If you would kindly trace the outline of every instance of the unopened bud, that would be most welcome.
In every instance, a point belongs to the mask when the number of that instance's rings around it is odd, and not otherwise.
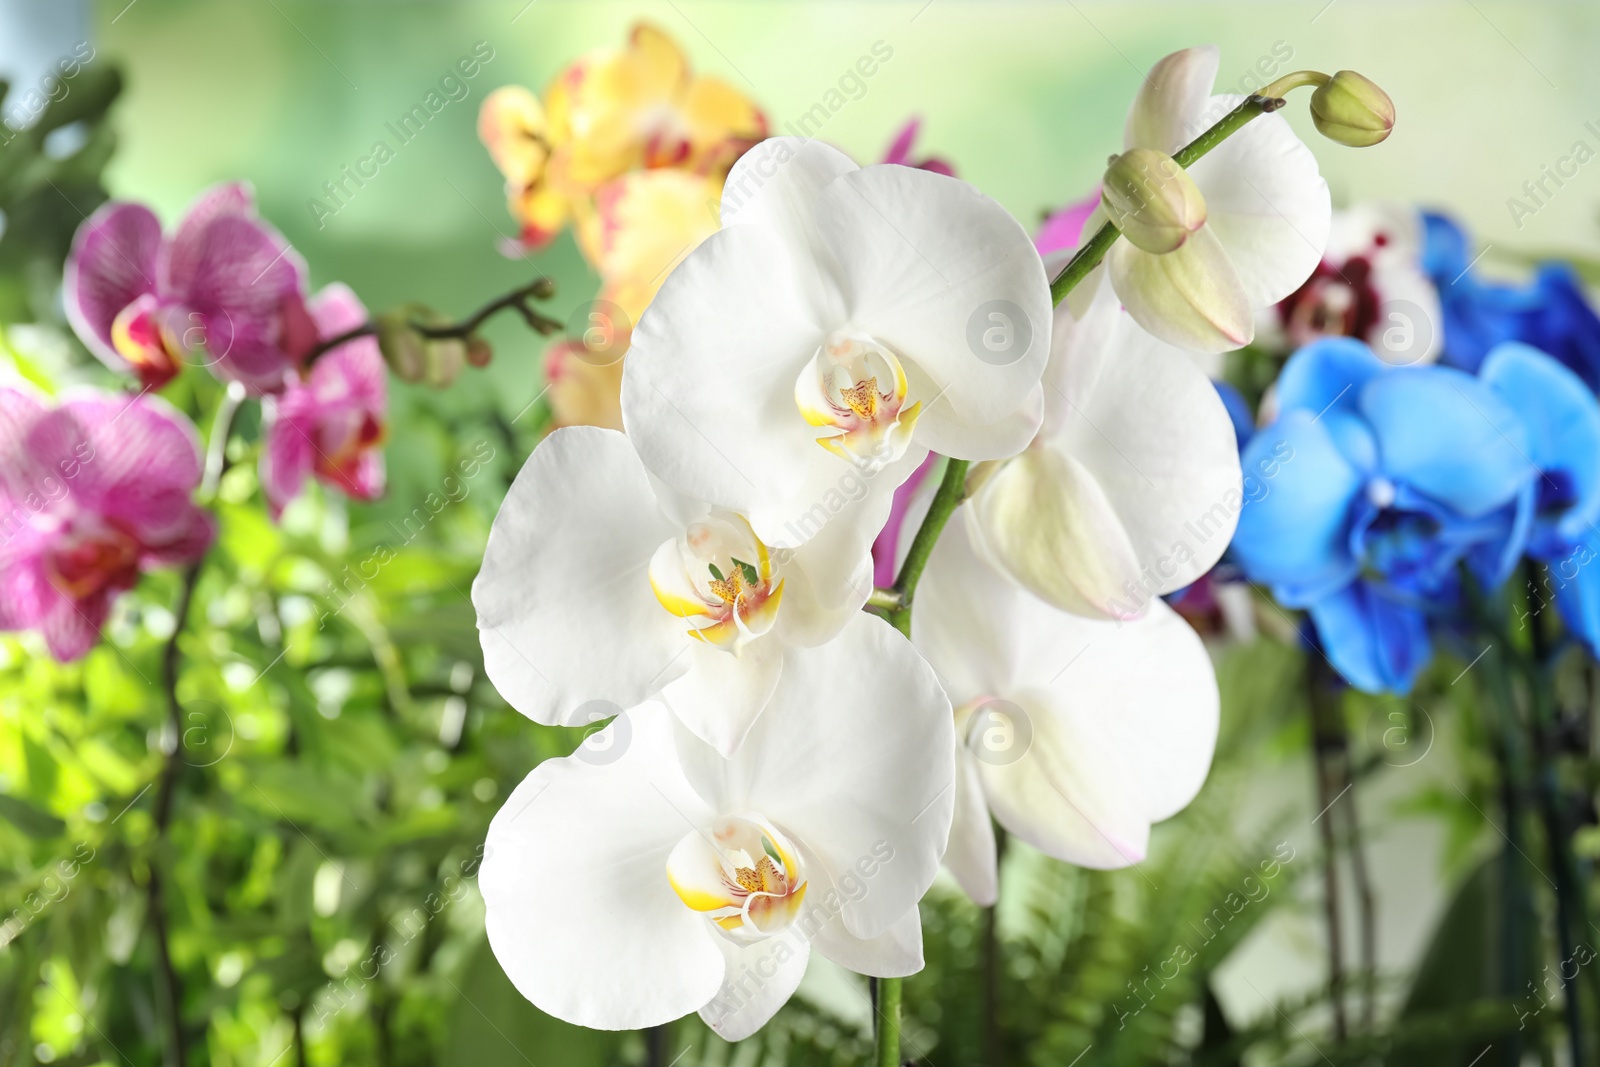
[[[376,317],[377,338],[381,352],[390,369],[402,380],[410,382],[420,381],[426,372],[425,338],[411,325],[412,318],[424,309],[411,305],[399,307],[381,314]]]
[[[1315,90],[1311,99],[1310,107],[1315,125],[1324,136],[1346,146],[1365,147],[1377,144],[1388,137],[1395,123],[1395,110],[1391,98],[1371,80],[1353,71],[1343,70],[1335,73],[1329,81]]]
[[[460,373],[466,359],[466,342],[457,338],[446,338],[428,341],[426,348],[427,369],[425,378],[428,384],[438,387],[449,386]]]
[[[477,336],[468,338],[466,352],[466,359],[469,364],[480,369],[488,366],[492,358],[492,349],[488,342]]]
[[[1203,197],[1183,167],[1165,153],[1150,148],[1135,148],[1111,159],[1103,180],[1102,203],[1111,221],[1133,245],[1145,251],[1158,254],[1168,253],[1180,247],[1206,221],[1206,207]]]

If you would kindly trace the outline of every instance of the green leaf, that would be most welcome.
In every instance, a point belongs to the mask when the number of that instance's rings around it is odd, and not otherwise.
[[[761,837],[761,842],[764,852],[776,863],[781,867],[783,866],[783,860],[772,842],[763,834]]]
[[[721,581],[725,580],[723,573],[714,563],[708,564],[710,572],[716,580]]]
[[[733,557],[732,562],[739,567],[748,585],[755,586],[759,584],[760,580],[760,576],[757,568],[750,564]]]
[[[16,797],[6,794],[0,794],[0,815],[28,836],[36,838],[48,838],[60,835],[65,830],[65,823],[58,818]]]

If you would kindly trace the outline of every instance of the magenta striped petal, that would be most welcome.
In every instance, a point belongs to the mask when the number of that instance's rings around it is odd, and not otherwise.
[[[115,370],[127,370],[130,364],[112,346],[111,327],[118,313],[138,296],[156,292],[162,236],[159,220],[145,205],[113,201],[100,207],[78,230],[64,270],[64,296],[68,318],[81,340],[97,357]]]

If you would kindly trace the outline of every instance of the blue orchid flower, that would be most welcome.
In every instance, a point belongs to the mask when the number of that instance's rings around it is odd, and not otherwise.
[[[1519,413],[1528,429],[1528,457],[1537,470],[1534,513],[1526,554],[1546,565],[1550,590],[1529,590],[1531,610],[1542,610],[1545,592],[1553,592],[1556,605],[1569,630],[1584,643],[1592,655],[1600,655],[1600,567],[1591,566],[1600,552],[1600,403],[1578,375],[1539,350],[1517,342],[1499,345],[1485,358],[1479,378]]]
[[[1475,259],[1467,235],[1454,221],[1440,214],[1424,213],[1423,267],[1438,290],[1443,319],[1443,362],[1476,373],[1491,350],[1504,342],[1517,341],[1531,345],[1577,373],[1592,392],[1600,391],[1600,319],[1585,296],[1580,280],[1568,264],[1552,263],[1542,265],[1528,284],[1521,287],[1479,279],[1471,270]]]
[[[1367,691],[1408,692],[1432,654],[1429,620],[1459,600],[1457,566],[1464,561],[1485,586],[1500,585],[1520,559],[1535,524],[1540,469],[1531,458],[1531,434],[1511,402],[1484,381],[1453,367],[1390,367],[1360,341],[1338,337],[1312,343],[1291,356],[1277,383],[1278,419],[1252,436],[1241,457],[1245,469],[1267,455],[1279,456],[1281,470],[1270,492],[1242,511],[1231,550],[1248,577],[1267,585],[1283,605],[1307,609],[1329,661],[1354,685]]]

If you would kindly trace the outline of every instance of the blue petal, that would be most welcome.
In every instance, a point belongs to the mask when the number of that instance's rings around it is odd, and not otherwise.
[[[1263,494],[1246,502],[1241,511],[1231,548],[1233,557],[1252,580],[1272,585],[1281,602],[1293,606],[1349,582],[1359,567],[1348,546],[1353,506],[1362,490],[1365,478],[1344,457],[1325,425],[1308,412],[1296,411],[1257,433],[1243,451],[1241,468],[1262,473]]]
[[[1419,672],[1433,656],[1425,613],[1416,606],[1392,595],[1376,584],[1361,579],[1311,605],[1309,610],[1322,646],[1330,662],[1351,685],[1366,692],[1408,694]]]
[[[1528,292],[1528,308],[1520,318],[1515,337],[1550,355],[1579,375],[1592,392],[1600,389],[1600,318],[1589,304],[1582,283],[1569,265],[1557,263],[1542,266]]]
[[[1343,411],[1354,412],[1363,386],[1369,381],[1386,371],[1387,367],[1365,343],[1349,337],[1331,337],[1314,341],[1295,352],[1284,365],[1276,385],[1276,396],[1280,413],[1306,409],[1313,415]]]
[[[1568,631],[1581,641],[1591,658],[1600,659],[1600,558],[1600,535],[1592,533],[1576,545],[1566,557],[1548,562],[1548,584],[1554,588],[1556,605]],[[1530,591],[1529,611],[1543,609],[1546,601],[1537,591]]]
[[[1228,382],[1214,379],[1212,383],[1224,406],[1232,423],[1236,437],[1237,445],[1241,451],[1255,433],[1255,418],[1250,406],[1238,389]]]
[[[1527,428],[1512,410],[1481,381],[1456,369],[1439,367],[1399,367],[1369,382],[1362,391],[1360,406],[1377,439],[1382,469],[1396,484],[1404,484],[1469,518],[1481,517],[1507,504],[1538,472],[1528,457]]]
[[[1561,555],[1600,519],[1600,404],[1578,376],[1546,354],[1524,344],[1512,342],[1497,346],[1486,358],[1479,376],[1521,416],[1528,431],[1528,456],[1541,472],[1537,488],[1540,507],[1528,550],[1541,559]]]

